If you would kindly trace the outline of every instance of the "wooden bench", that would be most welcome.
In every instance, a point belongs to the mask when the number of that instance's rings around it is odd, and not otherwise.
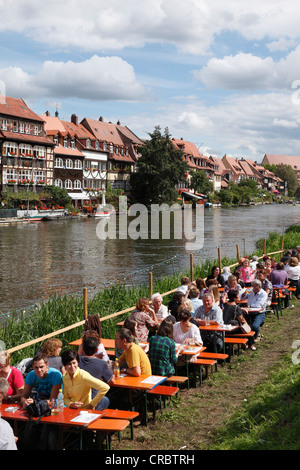
[[[228,354],[218,353],[205,352],[201,352],[198,356],[198,359],[212,359],[216,360],[215,369],[218,370],[218,361],[225,361],[229,358]]]
[[[157,397],[159,398],[161,412],[163,412],[162,399],[163,397],[164,408],[166,408],[167,407],[166,402],[167,398],[171,398],[173,397],[178,393],[179,389],[178,387],[167,386],[161,385],[159,385],[154,388],[148,391],[147,393],[147,397],[151,397],[152,401],[153,409],[153,418],[155,421],[155,414],[156,416],[155,409],[155,403],[154,398]]]
[[[124,410],[110,409],[105,409],[105,415],[102,417],[106,419],[108,418],[111,419],[125,419],[129,421],[130,422],[131,434],[131,439],[134,439],[134,431],[133,420],[139,416],[138,412]],[[120,436],[119,434],[119,438],[120,440]]]
[[[196,367],[200,368],[199,369],[200,386],[201,384],[202,386],[203,380],[202,368],[205,367],[206,369],[206,376],[208,376],[208,367],[211,367],[216,365],[217,361],[213,359],[209,359],[199,358],[197,356],[196,360],[191,361],[190,364],[190,365],[194,367],[195,373],[195,386],[197,386],[197,380],[196,371]]]
[[[169,376],[165,382],[165,383],[170,384],[175,384],[177,388],[178,387],[180,383],[184,383],[189,380],[189,378],[185,376]]]
[[[255,332],[253,331],[248,332],[250,333],[240,333],[229,335],[225,337],[238,338],[249,338],[254,336],[255,334]]]
[[[111,435],[116,432],[120,433],[122,431],[127,428],[130,424],[129,420],[123,419],[98,419],[90,424],[85,430],[92,431],[96,431],[97,433],[101,432],[105,434],[106,438],[107,450],[111,450],[112,446],[111,445]]]
[[[240,355],[241,347],[242,346],[247,344],[248,340],[248,338],[238,338],[236,334],[235,337],[225,337],[225,346],[227,345],[229,348],[229,362],[233,353],[233,349],[234,345],[237,345],[238,347],[238,355]]]

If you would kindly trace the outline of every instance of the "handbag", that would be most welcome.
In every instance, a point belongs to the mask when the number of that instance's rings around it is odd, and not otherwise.
[[[251,328],[249,324],[247,322],[241,323],[239,321],[239,326],[242,332],[246,334],[251,332]],[[236,312],[237,306],[236,305],[235,309],[234,319],[238,318],[236,316]]]
[[[47,401],[48,400],[36,400],[32,403],[28,405],[27,404],[26,411],[30,418],[42,418],[43,416],[47,416],[51,415],[51,410]]]

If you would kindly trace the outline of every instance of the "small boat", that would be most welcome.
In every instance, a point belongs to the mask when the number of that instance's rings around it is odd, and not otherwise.
[[[30,221],[41,221],[45,218],[42,216],[37,216],[39,215],[33,216],[26,215],[25,217],[24,215],[24,219]]]
[[[103,194],[102,197],[102,203],[98,205],[96,211],[93,215],[94,217],[101,218],[106,217],[110,217],[113,212],[114,212],[112,206],[108,205],[106,205],[105,196],[105,194]]]

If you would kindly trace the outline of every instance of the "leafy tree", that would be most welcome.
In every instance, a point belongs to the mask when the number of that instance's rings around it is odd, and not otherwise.
[[[72,199],[71,198],[68,194],[68,192],[65,188],[61,188],[57,186],[51,185],[53,186],[46,186],[45,188],[45,192],[49,193],[50,198],[52,204],[56,204],[61,206],[65,206],[71,203]]]
[[[191,174],[191,182],[190,184],[191,188],[200,193],[207,195],[207,194],[212,192],[213,190],[213,184],[212,182],[208,180],[206,173],[203,169],[198,171],[192,171]]]
[[[168,129],[166,128],[163,136],[159,126],[156,126],[153,133],[149,133],[150,138],[140,150],[142,156],[138,159],[136,172],[132,174],[130,179],[131,191],[131,197],[133,201],[149,206],[151,204],[160,204],[165,203],[170,205],[176,201],[178,194],[175,188],[179,181],[186,181],[187,164],[182,161],[183,151],[176,149],[172,142]]]
[[[289,192],[289,194],[293,195],[298,187],[298,183],[297,176],[295,170],[289,165],[281,164],[276,166],[276,170],[275,174],[284,181],[288,182],[287,183],[287,188]]]

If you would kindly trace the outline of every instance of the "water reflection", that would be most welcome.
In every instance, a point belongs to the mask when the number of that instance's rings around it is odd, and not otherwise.
[[[25,307],[48,297],[50,292],[67,293],[82,292],[82,287],[97,286],[101,287],[109,282],[118,280],[126,284],[148,282],[148,266],[157,278],[189,266],[189,255],[186,251],[185,240],[179,240],[175,238],[154,240],[148,239],[113,239],[99,240],[96,234],[96,228],[98,221],[92,218],[82,218],[70,220],[59,220],[19,225],[0,226],[0,246],[1,262],[0,285],[0,311],[4,312]],[[194,255],[195,263],[208,258],[217,259],[217,248],[221,246],[221,256],[236,257],[236,244],[239,244],[241,254],[249,253],[255,250],[255,241],[273,231],[283,233],[285,228],[294,223],[300,224],[300,206],[276,205],[230,208],[219,208],[205,209],[204,226],[204,247]]]

